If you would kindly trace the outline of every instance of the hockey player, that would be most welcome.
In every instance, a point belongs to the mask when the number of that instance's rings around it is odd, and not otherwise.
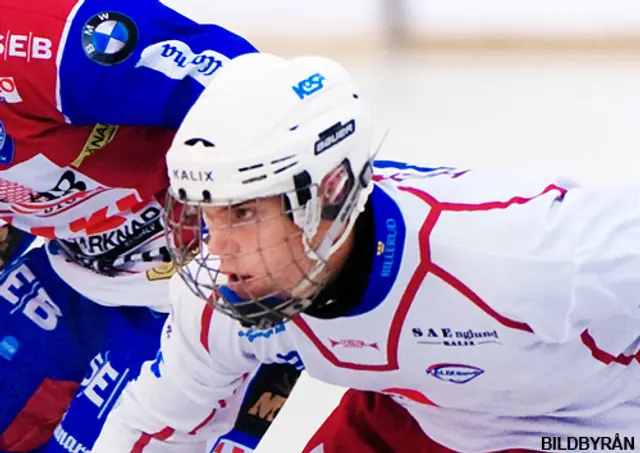
[[[23,260],[7,266],[0,283],[0,340],[7,338],[7,353],[0,358],[0,452],[30,451],[47,443],[71,402],[72,406],[47,451],[89,449],[125,381],[135,377],[142,359],[154,359],[159,343],[159,332],[169,307],[167,280],[172,271],[164,241],[163,206],[168,183],[164,156],[178,125],[210,79],[236,56],[257,51],[248,41],[206,19],[211,10],[210,1],[108,0],[0,0],[0,218],[28,234],[47,238],[47,247],[33,251]],[[290,367],[265,370],[270,380],[265,393],[284,378],[296,378],[298,371]],[[253,416],[244,422],[257,437],[270,422]],[[256,388],[256,399],[263,394]]]
[[[140,378],[128,386],[118,407],[110,415],[92,453],[199,451],[200,436],[227,430],[226,408],[239,394],[244,376],[260,364],[286,359],[303,363],[311,377],[352,389],[304,452],[436,452],[559,451],[568,435],[591,442],[616,439],[628,448],[640,431],[639,309],[636,296],[640,291],[640,188],[585,189],[564,178],[416,166],[374,159],[369,112],[347,72],[336,62],[315,56],[286,60],[267,54],[240,56],[213,80],[184,120],[167,155],[171,200],[167,210],[172,238],[198,237],[172,245],[172,254],[181,267],[171,286],[174,309],[165,327],[159,360],[144,367]],[[217,402],[219,409],[204,427],[200,424]]]

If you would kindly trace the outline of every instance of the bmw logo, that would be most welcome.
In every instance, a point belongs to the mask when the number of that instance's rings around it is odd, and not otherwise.
[[[132,53],[138,40],[138,31],[136,25],[129,17],[117,12],[104,12],[95,15],[88,20],[83,27],[82,38],[82,43],[85,54],[92,60],[97,63],[104,65],[114,65],[123,61],[129,57]]]

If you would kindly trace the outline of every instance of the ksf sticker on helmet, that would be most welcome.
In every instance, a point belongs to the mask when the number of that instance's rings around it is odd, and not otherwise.
[[[323,82],[327,79],[319,73],[317,73],[300,82],[295,86],[292,87],[293,91],[297,94],[300,99],[304,99],[320,90],[324,87]]]
[[[102,12],[91,17],[84,25],[82,35],[82,45],[85,53],[92,61],[104,65],[115,65],[125,60],[132,54],[138,40],[138,30],[136,25],[133,20],[123,14],[116,12]]]

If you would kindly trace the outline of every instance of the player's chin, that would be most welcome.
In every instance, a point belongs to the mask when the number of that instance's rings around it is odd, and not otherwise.
[[[227,286],[242,300],[259,300],[267,298],[274,293],[270,279],[263,277],[258,277],[247,274],[248,275],[234,275],[230,276]]]

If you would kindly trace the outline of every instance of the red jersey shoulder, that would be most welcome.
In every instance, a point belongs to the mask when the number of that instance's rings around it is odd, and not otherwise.
[[[13,0],[0,0],[0,57],[2,64],[0,71],[0,118],[3,122],[7,133],[15,139],[37,135],[48,129],[52,123],[64,122],[64,118],[59,109],[57,87],[58,72],[56,59],[67,25],[67,18],[77,1],[61,0],[26,0],[18,3]]]

